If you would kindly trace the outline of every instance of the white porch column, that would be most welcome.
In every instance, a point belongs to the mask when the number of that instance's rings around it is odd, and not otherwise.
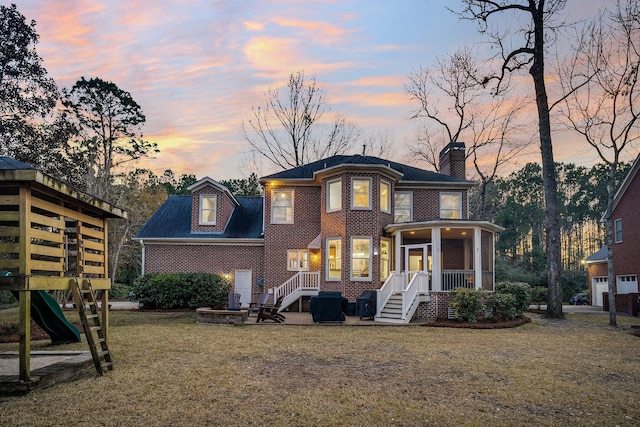
[[[436,227],[432,228],[432,287],[433,291],[442,291],[442,276],[441,243],[441,229]]]
[[[402,270],[402,264],[401,262],[402,258],[401,253],[402,255],[402,247],[401,249],[402,241],[402,233],[399,229],[395,235],[395,269],[396,273],[400,274]]]
[[[474,268],[474,274],[475,288],[478,289],[482,288],[482,269],[481,232],[480,228],[476,227],[474,230]]]

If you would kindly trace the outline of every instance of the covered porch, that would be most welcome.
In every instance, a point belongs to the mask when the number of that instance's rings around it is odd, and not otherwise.
[[[486,221],[452,220],[434,220],[434,221],[391,224],[384,228],[390,239],[392,246],[392,269],[382,287],[378,290],[377,311],[376,320],[405,323],[410,320],[420,302],[428,302],[432,293],[448,292],[460,287],[471,289],[483,289],[493,292],[495,279],[494,266],[495,242],[495,233],[501,231],[501,227]]]

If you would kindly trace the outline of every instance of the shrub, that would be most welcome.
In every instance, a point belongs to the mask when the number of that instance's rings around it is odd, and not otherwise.
[[[0,308],[6,308],[16,306],[18,305],[16,298],[12,295],[10,291],[0,291]]]
[[[464,322],[471,323],[476,323],[478,315],[484,308],[484,300],[487,292],[482,289],[477,289],[457,288],[452,292],[451,299],[451,305],[454,309],[457,318]]]
[[[521,282],[498,282],[495,287],[495,294],[510,294],[514,296],[515,300],[514,306],[516,311],[516,317],[522,317],[527,310],[531,301],[532,293],[532,289],[529,284]]]
[[[517,304],[517,299],[513,294],[505,293],[495,293],[492,298],[493,312],[493,317],[501,319],[507,319],[511,320],[518,317],[518,312],[516,308]]]
[[[224,306],[227,301],[227,296],[231,289],[230,283],[219,275],[204,273],[165,273],[161,274],[148,274],[139,279],[132,288],[134,298],[146,308],[162,308],[166,309],[179,308],[195,308],[205,306]]]
[[[120,283],[114,283],[109,291],[109,298],[113,300],[125,300],[129,299],[132,286]]]

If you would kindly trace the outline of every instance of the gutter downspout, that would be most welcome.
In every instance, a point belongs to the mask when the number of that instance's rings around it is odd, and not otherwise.
[[[144,240],[141,239],[140,242],[142,247],[141,256],[141,276],[144,276],[145,272],[145,251]]]

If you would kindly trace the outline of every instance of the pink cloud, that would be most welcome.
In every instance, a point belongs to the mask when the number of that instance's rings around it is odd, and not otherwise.
[[[274,22],[281,26],[300,29],[309,34],[309,37],[321,43],[333,43],[341,40],[343,36],[354,31],[352,30],[346,30],[326,22],[318,21],[305,21],[296,19],[280,18],[275,18]]]

